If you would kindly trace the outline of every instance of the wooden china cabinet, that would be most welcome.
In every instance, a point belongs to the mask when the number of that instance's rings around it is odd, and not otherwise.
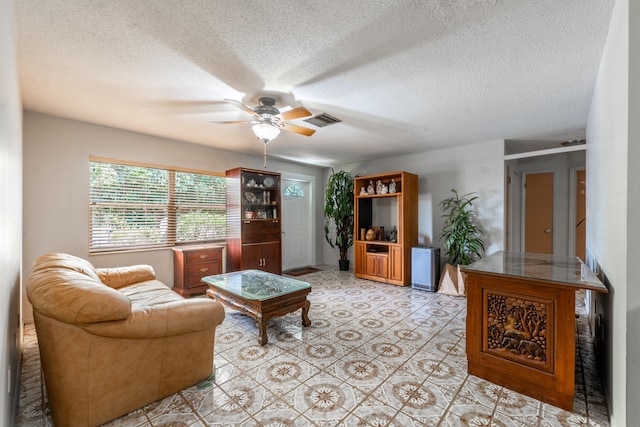
[[[354,235],[355,245],[354,256],[355,260],[354,273],[356,277],[403,286],[408,285],[411,280],[411,248],[418,244],[418,176],[405,172],[395,172],[375,175],[356,177],[354,181],[355,202],[354,211]],[[367,191],[370,185],[373,186],[373,192]],[[377,189],[379,183],[385,190]]]
[[[256,269],[278,274],[282,273],[281,216],[280,177],[279,173],[243,168],[237,168],[226,171],[227,211],[227,272],[251,269]]]

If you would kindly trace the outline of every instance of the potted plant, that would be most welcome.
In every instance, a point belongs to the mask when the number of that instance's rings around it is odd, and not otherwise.
[[[338,248],[340,257],[339,260],[339,266],[341,271],[349,271],[348,249],[353,246],[354,218],[354,188],[353,177],[349,172],[343,171],[335,172],[332,168],[332,172],[327,183],[325,194],[324,212],[325,220],[324,228],[326,240],[332,248]],[[332,231],[330,226],[332,221],[334,225],[334,230]]]
[[[481,257],[485,249],[483,238],[484,234],[477,221],[478,215],[477,211],[473,206],[473,202],[479,197],[474,193],[459,195],[456,190],[452,189],[454,195],[439,203],[442,212],[442,216],[445,220],[440,238],[444,243],[448,262],[443,272],[440,283],[441,292],[460,295],[465,295],[464,280],[460,266],[470,264]]]
[[[483,238],[484,234],[477,222],[478,214],[472,203],[479,197],[474,193],[470,193],[460,196],[456,190],[452,188],[453,196],[444,200],[439,204],[443,213],[442,216],[445,220],[440,239],[444,244],[449,261],[453,265],[467,265],[480,258],[485,248]]]

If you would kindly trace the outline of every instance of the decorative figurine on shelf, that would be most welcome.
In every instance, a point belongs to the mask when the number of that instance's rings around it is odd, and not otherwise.
[[[389,185],[389,193],[392,193],[390,194],[396,193],[396,183],[394,179],[392,177],[391,183]]]
[[[362,186],[359,194],[361,196],[367,195],[368,194],[364,186]]]
[[[393,243],[397,243],[397,234],[398,232],[396,226],[395,227],[394,225],[392,230],[388,232],[388,240]]]
[[[383,185],[381,180],[378,180],[377,182],[376,193],[378,194],[382,194],[382,187]]]
[[[378,194],[387,194],[389,192],[388,187],[386,184],[382,184],[381,187],[380,193]]]
[[[367,188],[367,192],[370,196],[371,195],[375,194],[375,188],[373,184],[373,180],[372,182],[371,180]]]

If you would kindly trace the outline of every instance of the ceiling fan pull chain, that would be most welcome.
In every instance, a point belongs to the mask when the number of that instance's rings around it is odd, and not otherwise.
[[[266,170],[267,166],[267,144],[268,140],[264,139],[266,140],[263,140],[264,144],[264,167]]]

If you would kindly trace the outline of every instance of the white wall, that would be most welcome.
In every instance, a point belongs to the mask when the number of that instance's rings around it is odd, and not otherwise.
[[[24,117],[24,239],[23,268],[26,276],[30,271],[33,261],[40,255],[51,252],[67,252],[87,259],[98,267],[102,267],[145,263],[154,266],[158,279],[171,286],[173,282],[173,263],[171,250],[167,248],[160,250],[97,255],[89,255],[88,250],[89,217],[88,213],[89,191],[89,155],[219,172],[239,166],[263,169],[263,156],[252,156],[220,150],[209,147],[172,140],[26,111]],[[323,181],[324,169],[294,163],[279,161],[271,157],[268,161],[268,170],[283,171],[313,176],[319,184]],[[32,318],[31,309],[25,296],[24,316],[27,322]],[[321,255],[321,242],[317,243],[316,253]],[[319,222],[316,227],[317,236],[323,223]],[[321,191],[315,193],[321,198]],[[315,263],[323,263],[320,258]],[[318,206],[322,201],[316,200]]]
[[[443,223],[439,206],[440,201],[451,196],[451,189],[455,189],[461,194],[472,192],[478,193],[479,198],[474,204],[480,212],[479,220],[484,230],[487,253],[491,253],[504,248],[504,140],[500,140],[474,144],[467,146],[388,158],[363,163],[334,166],[335,170],[346,169],[353,174],[368,175],[399,171],[404,171],[419,175],[419,244],[443,248],[439,238]],[[337,263],[338,252],[325,245],[324,263]],[[441,254],[444,263],[444,250]]]
[[[13,18],[12,2],[0,0],[0,273],[0,341],[3,347],[0,356],[0,425],[12,426],[19,395],[18,380],[21,345],[21,324],[19,314],[21,280],[22,222],[22,150],[21,127],[21,106],[18,85]]]
[[[629,124],[627,166],[627,237],[627,278],[629,279],[627,289],[627,328],[626,332],[627,354],[626,384],[627,420],[640,420],[640,365],[637,360],[640,353],[640,284],[638,280],[640,276],[640,217],[640,169],[638,165],[640,161],[640,98],[640,2],[634,0],[630,3],[629,50],[629,89],[628,109]]]
[[[604,50],[587,125],[587,262],[596,269],[609,288],[608,295],[594,294],[595,317],[603,316],[604,342],[596,341],[609,401],[612,427],[635,425],[640,418],[640,411],[637,385],[640,380],[640,373],[637,361],[638,354],[638,310],[639,302],[637,277],[640,233],[637,223],[640,213],[637,184],[640,177],[637,166],[640,159],[637,147],[640,135],[636,126],[630,126],[630,117],[637,118],[640,112],[638,87],[639,83],[637,57],[631,69],[629,62],[630,43],[629,38],[629,0],[617,0],[613,10],[609,32]],[[637,50],[640,46],[637,42],[632,47]],[[633,4],[637,15],[638,5]]]

